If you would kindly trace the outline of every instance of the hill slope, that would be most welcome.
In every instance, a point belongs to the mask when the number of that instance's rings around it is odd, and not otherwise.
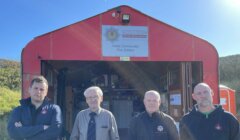
[[[15,61],[6,60],[2,59],[0,59],[0,87],[7,87],[12,90],[20,90],[21,83],[20,72],[20,63]]]
[[[238,91],[240,91],[240,55],[231,55],[233,56],[221,57],[219,62],[220,62],[219,66],[220,78],[219,76],[220,83],[225,85],[229,87]]]

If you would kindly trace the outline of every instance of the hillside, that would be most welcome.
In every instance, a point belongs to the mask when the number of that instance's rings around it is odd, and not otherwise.
[[[231,55],[233,56],[221,57],[220,59],[219,68],[220,78],[219,76],[220,83],[225,85],[240,92],[240,55]]]
[[[20,68],[20,63],[16,61],[8,60],[4,59],[0,59],[0,68],[8,68],[6,67],[13,68]]]
[[[21,83],[20,72],[20,63],[15,61],[6,60],[4,59],[0,59],[0,87],[7,87],[12,90],[20,90]]]

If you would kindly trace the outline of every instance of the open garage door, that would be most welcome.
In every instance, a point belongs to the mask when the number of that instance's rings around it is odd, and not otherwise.
[[[66,135],[70,135],[76,114],[81,110],[87,108],[87,105],[83,94],[84,90],[90,86],[95,85],[100,86],[104,93],[104,100],[102,107],[111,111],[115,116],[118,125],[120,137],[123,140],[127,139],[127,135],[129,123],[133,116],[145,110],[143,103],[143,95],[148,90],[156,90],[160,92],[162,100],[161,110],[178,120],[189,107],[192,102],[191,95],[191,88],[193,85],[201,80],[201,62],[164,62],[122,61],[42,61],[42,74],[44,75],[56,83],[51,89],[49,96],[53,97],[57,104],[61,106],[64,118]]]

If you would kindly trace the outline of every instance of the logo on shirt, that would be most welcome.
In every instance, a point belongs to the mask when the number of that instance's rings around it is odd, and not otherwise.
[[[157,128],[158,131],[161,132],[163,131],[163,126],[161,125],[160,124]]]
[[[219,123],[215,125],[215,129],[218,130],[222,130],[222,127]]]
[[[41,112],[41,114],[46,114],[47,112],[44,108]]]

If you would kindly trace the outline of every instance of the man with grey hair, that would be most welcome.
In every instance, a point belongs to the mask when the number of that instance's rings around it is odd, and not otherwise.
[[[191,112],[185,115],[182,119],[180,123],[180,136],[181,140],[240,140],[239,133],[239,124],[237,120],[231,113],[224,111],[222,107],[219,105],[214,105],[212,95],[213,97],[213,93],[210,87],[205,83],[200,83],[196,85],[194,89],[194,94],[193,92],[192,97],[196,102],[196,104]]]
[[[94,86],[87,88],[84,93],[85,98],[89,108],[81,111],[78,113],[73,127],[71,135],[70,140],[119,140],[118,130],[117,127],[116,123],[115,118],[111,112],[105,109],[101,108],[100,104],[103,100],[103,94],[102,90],[98,87],[97,86]]]
[[[129,140],[175,140],[179,140],[179,137],[176,125],[174,119],[168,115],[160,111],[159,108],[161,103],[161,99],[159,94],[158,92],[154,90],[150,90],[145,93],[144,98],[144,103],[146,111],[133,118],[133,119],[130,124],[129,131]]]

